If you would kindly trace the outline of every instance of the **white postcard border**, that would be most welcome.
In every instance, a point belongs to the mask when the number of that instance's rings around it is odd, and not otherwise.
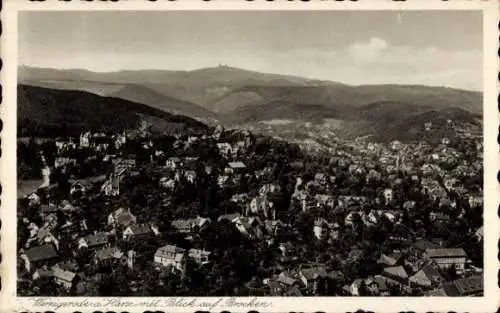
[[[497,1],[435,1],[425,0],[400,2],[390,1],[319,1],[315,2],[289,1],[230,1],[218,0],[206,2],[202,1],[171,1],[124,0],[116,2],[54,1],[39,2],[7,0],[1,13],[3,32],[1,38],[1,55],[3,63],[1,78],[3,93],[3,102],[0,109],[3,125],[1,136],[2,157],[0,163],[2,190],[0,216],[2,222],[0,248],[2,255],[0,270],[2,278],[2,289],[0,293],[0,312],[51,311],[64,312],[119,311],[138,312],[148,310],[161,310],[171,312],[217,311],[246,312],[253,310],[261,312],[308,312],[313,311],[338,312],[353,311],[359,309],[385,312],[414,311],[418,312],[435,311],[477,312],[496,311],[500,302],[497,279],[498,270],[497,247],[499,236],[498,208],[500,191],[497,176],[499,165],[497,138],[500,117],[497,104],[498,89],[498,35],[499,7]],[[483,76],[484,92],[483,96],[484,142],[484,225],[485,232],[484,248],[484,296],[475,298],[411,297],[360,297],[300,297],[282,298],[276,297],[244,298],[233,298],[241,302],[254,302],[246,306],[231,305],[229,298],[161,298],[161,303],[155,307],[156,298],[139,298],[135,297],[119,298],[44,298],[16,297],[16,185],[16,112],[17,59],[17,13],[21,10],[481,10],[483,14]],[[44,300],[50,300],[59,305],[36,306]],[[201,306],[202,302],[212,303],[212,307]],[[185,304],[196,299],[193,305]],[[180,299],[176,305],[174,299]]]

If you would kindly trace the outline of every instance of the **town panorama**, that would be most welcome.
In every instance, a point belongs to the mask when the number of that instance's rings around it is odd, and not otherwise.
[[[20,39],[17,96],[17,292],[18,296],[91,297],[162,297],[205,296],[219,297],[302,296],[483,296],[483,110],[480,15],[470,12],[302,12],[211,12],[136,12],[88,12],[27,12],[19,14]],[[305,25],[285,34],[279,22]],[[424,15],[426,24],[447,27],[422,27]],[[163,29],[152,36],[151,29]]]

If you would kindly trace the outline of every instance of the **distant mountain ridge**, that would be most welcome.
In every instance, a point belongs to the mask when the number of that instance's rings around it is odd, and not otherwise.
[[[94,72],[82,69],[60,69],[20,66],[18,69],[18,76],[21,81],[26,79],[33,80],[59,79],[62,80],[76,80],[99,81],[111,83],[146,83],[163,84],[175,81],[178,84],[195,83],[204,85],[208,83],[216,84],[254,81],[263,82],[273,85],[279,85],[300,84],[304,85],[321,83],[328,84],[339,84],[334,82],[311,79],[291,75],[287,75],[266,73],[248,70],[227,66],[223,66],[204,68],[188,71],[162,70],[124,70],[113,72]]]
[[[416,85],[365,85],[357,86],[292,76],[257,72],[225,66],[187,71],[150,70],[124,71],[105,73],[97,73],[84,70],[63,70],[23,67],[19,68],[19,82],[24,84],[63,90],[80,90],[103,96],[109,96],[141,103],[163,111],[193,117],[205,122],[216,121],[220,123],[237,127],[242,123],[255,123],[278,119],[303,120],[321,123],[323,119],[327,118],[345,121],[350,134],[356,134],[361,132],[385,133],[385,129],[394,128],[404,136],[403,121],[407,124],[413,124],[412,119],[419,120],[424,116],[432,120],[449,115],[449,112],[460,112],[457,117],[465,120],[476,119],[482,116],[482,93],[451,88]]]
[[[360,106],[382,101],[394,101],[423,104],[427,103],[443,107],[456,106],[479,114],[482,110],[482,97],[480,92],[469,91],[451,88],[414,85],[369,85],[355,86],[329,81],[324,81],[284,75],[257,72],[225,66],[186,71],[150,70],[124,71],[105,73],[99,73],[82,70],[61,70],[20,66],[18,73],[19,82],[32,85],[51,83],[50,88],[63,87],[71,83],[74,89],[82,88],[76,82],[92,83],[96,85],[132,85],[146,87],[162,95],[194,104],[217,113],[226,113],[247,105],[259,105],[278,100],[283,100],[336,107],[341,106]],[[247,97],[249,93],[256,95],[255,99],[260,98],[260,101],[248,101]],[[168,109],[168,104],[164,107]]]

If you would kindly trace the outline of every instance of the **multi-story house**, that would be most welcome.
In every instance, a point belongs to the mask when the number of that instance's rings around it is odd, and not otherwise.
[[[170,245],[166,245],[166,246],[158,248],[154,256],[154,262],[159,265],[167,267],[171,266],[172,268],[181,272],[184,272],[186,260],[184,256],[185,254],[185,249],[180,248],[176,246]]]
[[[74,280],[76,276],[76,273],[62,269],[58,266],[57,265],[53,267],[52,268],[52,274],[55,283],[61,286],[67,290],[70,290],[73,285]]]
[[[188,256],[194,260],[197,264],[202,265],[207,264],[210,262],[210,258],[211,252],[207,251],[203,249],[203,250],[193,248],[188,251]]]
[[[425,254],[427,258],[433,261],[441,268],[445,268],[454,267],[458,274],[462,274],[465,270],[465,265],[467,258],[467,254],[463,248],[438,248],[436,249],[426,249]]]

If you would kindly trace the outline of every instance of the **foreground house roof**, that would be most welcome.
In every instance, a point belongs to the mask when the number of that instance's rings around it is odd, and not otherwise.
[[[34,262],[45,260],[47,260],[58,257],[57,251],[56,251],[54,246],[51,244],[45,244],[47,245],[38,246],[28,249],[24,251],[25,255],[28,257],[29,261]]]
[[[428,265],[424,267],[419,271],[412,276],[410,278],[410,282],[421,286],[430,287],[433,283],[437,283],[441,281],[443,279],[442,278],[438,271],[433,267]]]
[[[481,292],[483,291],[483,277],[481,276],[471,276],[473,277],[468,277],[459,279],[454,282],[454,284],[457,290],[460,295],[464,295]]]

